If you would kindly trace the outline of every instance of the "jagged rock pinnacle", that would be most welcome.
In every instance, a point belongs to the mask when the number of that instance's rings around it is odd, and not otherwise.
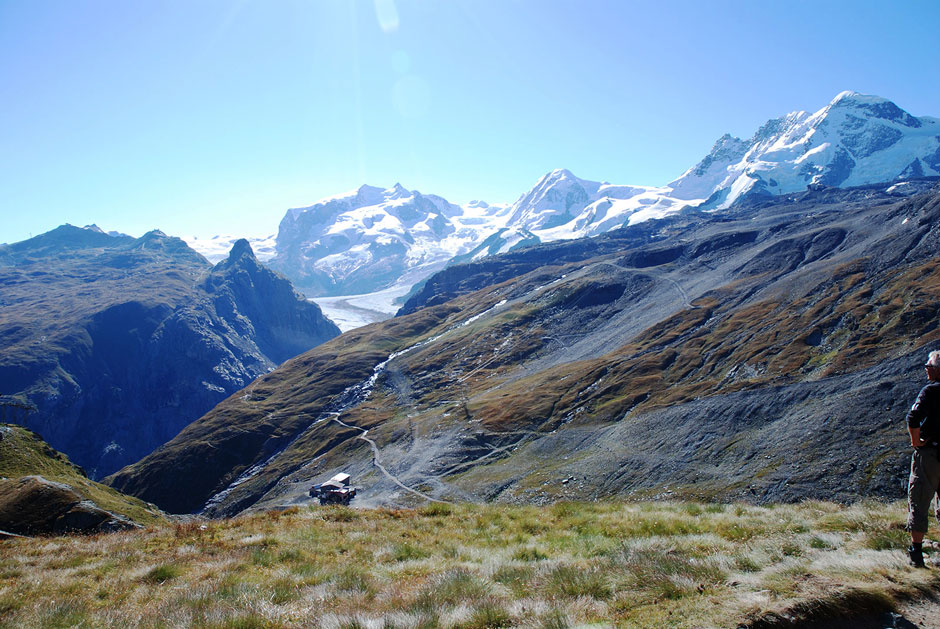
[[[242,238],[235,242],[230,252],[228,260],[231,262],[235,261],[245,256],[247,256],[254,259],[255,257],[252,247],[247,239]]]

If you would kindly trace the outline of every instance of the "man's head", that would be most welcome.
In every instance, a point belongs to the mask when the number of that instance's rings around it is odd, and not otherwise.
[[[936,350],[929,353],[928,358],[924,366],[926,370],[928,379],[934,381],[940,381],[940,350]]]

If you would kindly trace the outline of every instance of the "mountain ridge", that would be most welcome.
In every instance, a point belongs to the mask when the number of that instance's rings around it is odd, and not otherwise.
[[[21,426],[0,423],[0,538],[4,531],[16,534],[49,534],[55,532],[104,532],[164,522],[166,516],[154,507],[88,479],[83,469],[70,462],[67,456],[54,450],[35,433]]]
[[[0,359],[0,393],[18,396],[38,408],[22,422],[98,477],[141,457],[228,395],[285,360],[340,332],[316,308],[294,292],[287,280],[260,266],[246,241],[236,246],[231,257],[214,267],[182,241],[154,230],[137,239],[67,225],[29,240],[0,248],[0,342],[5,349]]]

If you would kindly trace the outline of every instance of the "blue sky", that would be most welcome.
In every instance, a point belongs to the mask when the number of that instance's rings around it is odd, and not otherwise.
[[[885,96],[914,115],[940,116],[940,2],[817,2],[469,0],[0,0],[0,242],[15,242],[65,223],[98,225],[137,236],[154,227],[179,236],[224,234],[262,236],[272,234],[286,210],[366,184],[381,186],[401,185],[462,203],[474,199],[510,203],[553,168],[568,168],[582,178],[625,184],[663,185],[702,158],[723,132],[748,137],[767,119],[798,109],[815,111],[844,89]]]

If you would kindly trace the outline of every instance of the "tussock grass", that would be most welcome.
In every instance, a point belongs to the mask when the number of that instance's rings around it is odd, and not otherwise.
[[[890,609],[896,599],[917,596],[940,585],[939,569],[910,570],[905,559],[904,505],[869,502],[848,507],[820,502],[765,507],[688,503],[603,503],[560,503],[545,507],[493,505],[430,505],[414,510],[357,510],[344,507],[320,507],[256,514],[235,519],[152,526],[144,530],[86,537],[16,539],[0,542],[0,627],[397,627],[572,627],[592,624],[645,627],[700,627],[779,624],[782,617],[813,618]]]

